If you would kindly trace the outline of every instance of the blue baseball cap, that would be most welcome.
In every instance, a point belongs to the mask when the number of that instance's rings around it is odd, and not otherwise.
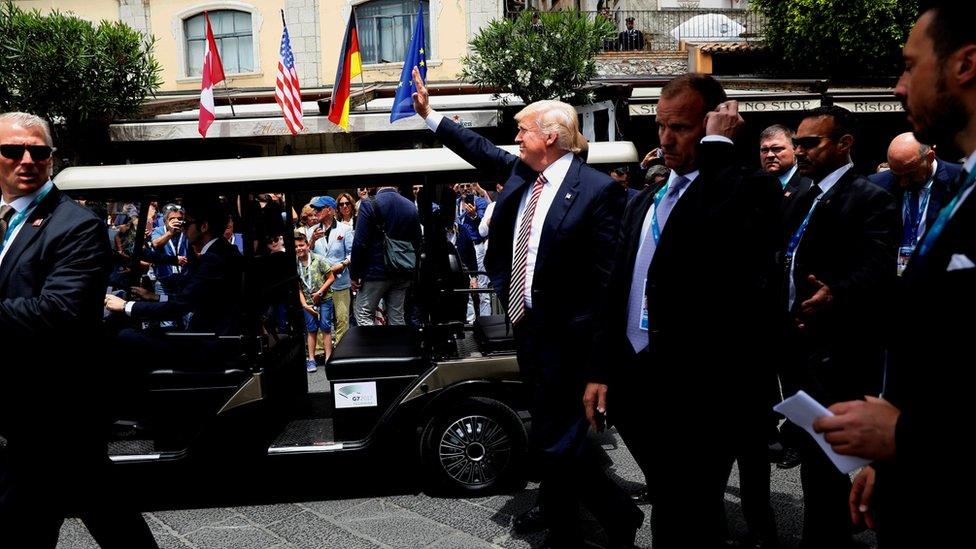
[[[335,209],[337,208],[337,203],[332,197],[328,196],[317,196],[312,199],[310,203],[311,208],[320,209],[327,207]]]

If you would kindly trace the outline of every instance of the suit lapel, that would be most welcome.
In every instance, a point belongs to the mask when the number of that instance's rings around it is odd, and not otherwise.
[[[31,214],[22,224],[18,233],[14,239],[8,243],[9,248],[0,265],[0,292],[5,291],[8,279],[20,257],[40,234],[60,200],[61,193],[55,186],[43,200],[39,203]]]
[[[553,199],[545,218],[540,237],[539,250],[547,250],[547,244],[554,236],[571,207],[576,201],[581,181],[579,173],[583,162],[574,155],[571,165]],[[540,272],[545,259],[545,254],[536,254],[535,272]]]

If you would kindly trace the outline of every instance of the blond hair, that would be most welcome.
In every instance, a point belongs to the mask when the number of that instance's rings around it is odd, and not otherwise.
[[[553,133],[557,134],[556,146],[563,150],[577,154],[586,149],[588,145],[584,136],[580,133],[577,113],[571,105],[563,102],[552,100],[541,100],[529,104],[515,115],[516,122],[520,122],[524,118],[531,115],[537,115],[536,123],[540,132],[548,134]]]

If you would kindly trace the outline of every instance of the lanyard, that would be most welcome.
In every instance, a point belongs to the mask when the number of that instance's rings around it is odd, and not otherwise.
[[[932,180],[925,186],[914,192],[920,192],[918,210],[914,212],[911,211],[907,193],[903,200],[903,223],[906,229],[910,230],[910,241],[913,246],[923,234],[920,230],[931,194]]]
[[[960,199],[970,185],[972,185],[976,176],[976,168],[967,176],[956,195],[949,204],[942,209],[938,217],[932,227],[927,231],[917,252],[918,255],[925,255],[932,245],[948,221]]]
[[[27,207],[15,214],[9,223],[2,243],[0,243],[0,252],[4,249],[14,233],[14,229],[22,223],[23,223],[28,215],[46,196],[53,187],[53,185],[49,185],[40,192],[30,203]]]
[[[299,275],[300,279],[305,287],[310,291],[312,290],[312,274],[310,267],[312,258],[310,254],[307,259],[307,264],[305,265],[302,264],[301,260],[298,261],[299,269]]]
[[[652,206],[654,209],[652,215],[652,235],[656,245],[659,241],[661,236],[661,231],[658,220],[657,213],[657,207],[658,205],[665,195],[669,188],[669,185],[664,185],[655,196]]]
[[[793,234],[786,250],[786,256],[787,260],[792,260],[796,250],[814,212],[821,199],[826,193],[822,193],[816,197],[813,204],[801,224]]]
[[[173,252],[173,256],[176,257],[180,256],[179,251],[182,247],[183,244],[184,234],[180,233],[178,243],[174,245],[172,238],[167,242],[168,246]],[[178,262],[173,267],[174,271],[178,273],[181,272],[181,268]]]

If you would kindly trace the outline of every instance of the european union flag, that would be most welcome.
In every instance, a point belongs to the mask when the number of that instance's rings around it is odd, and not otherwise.
[[[391,123],[401,118],[405,118],[417,114],[413,107],[412,94],[415,90],[411,72],[414,66],[418,67],[422,80],[426,82],[427,71],[422,3],[418,1],[418,10],[415,27],[410,45],[405,56],[403,68],[397,88],[390,118]]]

